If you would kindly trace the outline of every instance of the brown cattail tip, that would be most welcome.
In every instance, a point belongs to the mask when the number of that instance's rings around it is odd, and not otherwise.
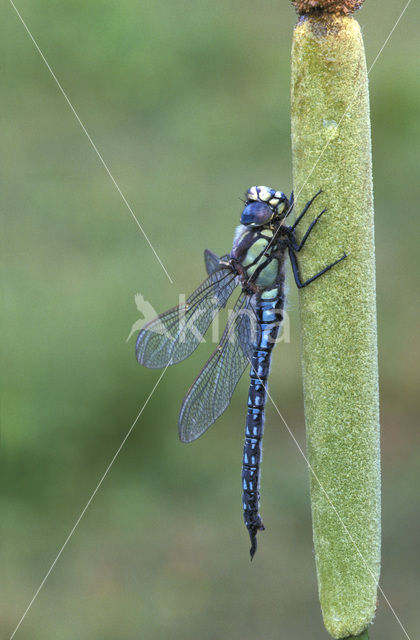
[[[297,13],[301,15],[315,13],[329,13],[337,15],[347,15],[354,12],[360,8],[364,1],[365,0],[292,0],[292,4],[295,6]]]

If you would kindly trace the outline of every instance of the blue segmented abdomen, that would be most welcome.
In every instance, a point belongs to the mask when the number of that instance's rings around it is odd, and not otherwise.
[[[269,293],[273,296],[269,298],[258,298],[255,309],[260,330],[258,337],[255,343],[250,372],[250,384],[248,398],[248,408],[246,422],[245,439],[243,455],[242,478],[244,521],[249,533],[251,541],[250,553],[252,558],[256,552],[257,546],[256,536],[259,530],[263,530],[264,526],[259,511],[259,503],[260,467],[262,459],[262,441],[264,429],[265,409],[268,379],[270,367],[272,350],[279,331],[279,327],[283,317],[283,311],[284,299],[281,291],[276,289]]]

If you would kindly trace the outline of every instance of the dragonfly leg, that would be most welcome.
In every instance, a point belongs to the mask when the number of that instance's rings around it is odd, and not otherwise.
[[[300,274],[299,267],[296,256],[293,249],[289,248],[289,255],[295,281],[298,288],[302,288],[308,285],[347,257],[347,254],[344,253],[339,259],[328,265],[313,276],[306,280],[307,281],[302,282]]]
[[[319,190],[305,205],[302,211],[296,219],[292,226],[291,225],[291,229],[295,229],[311,205],[314,201],[322,192],[322,190]]]
[[[324,208],[316,218],[312,221],[299,244],[293,234],[291,239],[291,243],[294,251],[299,252],[303,247],[312,230],[323,214],[328,209]]]
[[[294,206],[294,193],[292,190],[290,197],[288,201],[288,204],[285,211],[286,211],[285,216],[286,217],[287,217],[292,213]]]

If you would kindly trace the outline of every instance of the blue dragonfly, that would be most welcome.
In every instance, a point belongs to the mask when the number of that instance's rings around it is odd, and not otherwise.
[[[139,363],[149,368],[162,368],[183,361],[195,350],[218,312],[225,307],[235,288],[239,285],[240,291],[218,346],[200,372],[184,398],[179,417],[179,438],[188,443],[197,439],[219,418],[229,405],[234,391],[245,369],[250,365],[250,381],[243,453],[242,476],[242,495],[244,522],[248,530],[251,542],[250,554],[252,560],[257,548],[257,532],[265,529],[259,512],[260,492],[260,473],[267,387],[273,346],[276,342],[283,317],[285,298],[285,263],[289,256],[295,282],[298,288],[306,287],[345,258],[345,254],[308,279],[302,281],[299,269],[298,256],[314,227],[327,209],[322,210],[313,220],[299,241],[295,230],[321,190],[308,202],[290,227],[285,223],[294,206],[293,192],[289,199],[283,192],[264,186],[254,186],[248,189],[239,225],[235,231],[232,251],[220,258],[206,248],[204,256],[208,277],[184,303],[163,313],[142,328],[136,341],[136,356]]]

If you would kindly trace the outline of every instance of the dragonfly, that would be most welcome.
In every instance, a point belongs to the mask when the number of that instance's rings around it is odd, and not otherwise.
[[[244,522],[251,540],[250,555],[252,560],[257,549],[257,533],[265,529],[259,510],[262,450],[268,382],[273,347],[277,341],[283,317],[285,301],[285,270],[288,257],[295,282],[299,289],[306,287],[347,257],[346,253],[307,279],[301,279],[298,255],[304,247],[312,231],[327,209],[322,210],[311,222],[302,237],[298,240],[297,229],[308,210],[322,191],[318,191],[307,203],[291,225],[285,224],[294,207],[293,191],[289,198],[281,191],[264,186],[253,186],[247,190],[239,225],[236,229],[231,253],[219,257],[207,248],[204,253],[207,279],[181,304],[161,314],[141,328],[136,343],[136,356],[139,363],[149,368],[164,368],[182,361],[191,355],[199,345],[218,312],[226,306],[235,289],[240,288],[239,296],[234,305],[219,343],[191,386],[182,403],[178,423],[180,440],[189,443],[200,437],[227,409],[235,389],[245,370],[250,366],[250,377],[242,465],[242,498]]]

